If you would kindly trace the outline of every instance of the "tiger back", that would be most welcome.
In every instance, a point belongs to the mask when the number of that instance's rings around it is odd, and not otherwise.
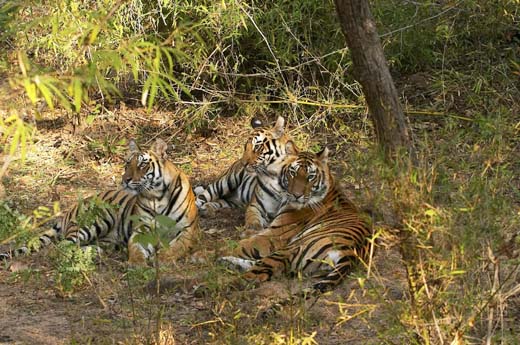
[[[327,163],[328,149],[318,154],[304,152],[286,157],[279,178],[279,183],[286,200],[285,205],[267,228],[252,237],[242,240],[232,256],[224,257],[223,259],[246,270],[244,277],[249,280],[262,281],[269,280],[273,275],[283,272],[302,272],[306,274],[320,277],[319,281],[313,285],[313,289],[320,292],[332,289],[349,273],[356,262],[366,261],[370,247],[371,227],[363,218],[351,201],[347,199],[335,183]]]
[[[261,216],[249,211],[251,205],[259,205],[255,199],[258,181],[257,176],[259,171],[266,171],[280,162],[285,158],[287,143],[291,141],[285,130],[285,121],[283,117],[279,117],[273,127],[265,126],[256,120],[252,120],[253,134],[246,140],[243,156],[232,164],[220,177],[205,188],[197,187],[195,191],[197,198],[197,205],[202,214],[212,213],[222,208],[234,208],[247,207],[246,216],[246,227],[248,227],[248,219],[255,223],[250,227],[257,228]]]
[[[128,246],[129,262],[135,264],[144,264],[147,258],[155,254],[155,248],[150,244],[142,243],[137,238],[137,234],[149,231],[154,219],[157,215],[164,215],[175,221],[175,228],[169,229],[168,236],[170,246],[159,251],[159,259],[164,262],[175,260],[187,252],[198,233],[198,217],[195,199],[187,176],[166,159],[167,144],[159,138],[148,152],[142,152],[132,140],[130,144],[130,156],[126,163],[125,171],[122,177],[122,188],[106,191],[98,195],[97,199],[109,205],[100,212],[92,224],[80,226],[78,219],[84,203],[88,203],[89,199],[72,207],[54,226],[39,237],[40,248],[60,240],[83,246],[96,243]],[[6,260],[19,255],[30,253],[26,245],[11,251],[0,254],[0,260]],[[141,219],[137,223],[135,217]]]

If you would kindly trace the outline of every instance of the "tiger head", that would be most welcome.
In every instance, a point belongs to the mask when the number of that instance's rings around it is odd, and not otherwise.
[[[253,133],[246,142],[242,159],[246,166],[246,170],[251,173],[255,172],[260,173],[269,173],[276,174],[278,170],[276,166],[282,162],[287,153],[295,153],[296,147],[290,138],[285,132],[285,121],[283,117],[279,116],[275,124],[271,127],[263,125],[258,119],[253,119],[250,124],[254,129]]]
[[[326,147],[325,149],[316,154],[308,152],[302,152],[295,155],[288,155],[284,161],[282,170],[279,178],[279,182],[286,195],[290,204],[297,208],[308,206],[318,205],[325,197],[333,185],[333,180],[327,163],[329,151]]]
[[[163,140],[158,138],[149,151],[144,153],[132,139],[129,144],[130,155],[126,162],[125,171],[122,177],[122,185],[123,189],[130,193],[135,195],[144,193],[150,195],[158,194],[164,189],[165,181],[165,175],[163,171],[162,166],[166,158],[167,145]]]

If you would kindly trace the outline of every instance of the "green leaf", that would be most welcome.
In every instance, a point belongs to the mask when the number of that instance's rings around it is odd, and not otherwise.
[[[27,133],[23,123],[21,123],[21,125],[19,129],[20,135],[20,152],[22,160],[24,160],[26,156],[27,148]]]
[[[100,31],[100,26],[94,26],[91,31],[89,35],[89,42],[88,40],[89,45],[93,44],[97,38],[98,35]]]
[[[13,156],[18,146],[20,139],[20,133],[17,129],[14,134],[11,141],[11,147],[10,145],[9,155]]]
[[[454,270],[450,272],[450,275],[462,275],[466,273],[466,270],[462,270],[463,269],[459,270]]]
[[[52,111],[54,107],[54,106],[52,98],[52,94],[48,87],[47,86],[42,80],[40,77],[36,76],[35,79],[36,86],[37,86],[44,98],[47,104]]]
[[[18,51],[18,60],[19,66],[23,76],[26,77],[28,76],[28,72],[30,71],[30,64],[26,54],[24,52],[20,51]]]
[[[168,229],[175,228],[177,223],[176,222],[176,221],[169,217],[164,215],[159,215],[155,216],[155,219],[159,225],[163,227]]]
[[[175,90],[173,88],[168,82],[163,79],[158,79],[159,87],[159,89],[165,98],[169,100],[170,96],[174,95],[176,96]]]
[[[167,72],[171,74],[173,70],[174,62],[173,64],[173,59],[171,55],[171,53],[169,49],[164,49],[163,52],[167,59],[168,63],[168,67]]]
[[[92,115],[88,115],[85,120],[85,121],[88,125],[92,125],[92,124],[94,121],[96,117],[97,116],[90,114]]]
[[[143,91],[141,99],[141,103],[149,109],[151,109],[154,103],[154,101],[158,91],[158,78],[156,74],[152,74],[146,81],[143,87]]]
[[[71,105],[68,98],[64,95],[62,91],[56,87],[53,83],[54,79],[52,78],[46,78],[46,85],[47,85],[49,89],[51,89],[54,94],[58,99],[61,105],[68,110],[71,110]]]
[[[36,85],[29,80],[31,79],[26,78],[23,80],[23,84],[26,92],[31,102],[34,104],[37,102],[37,92]]]
[[[159,241],[158,240],[152,233],[139,233],[134,236],[133,240],[137,243],[141,244],[143,246],[151,245],[154,247],[156,247]]]
[[[146,106],[148,97],[148,95],[151,85],[152,82],[150,78],[148,78],[143,86],[143,89],[141,97],[141,104],[144,106]]]
[[[433,209],[429,209],[424,212],[425,215],[430,217],[434,217],[438,215],[436,211]]]
[[[83,92],[82,84],[80,80],[78,79],[73,79],[73,97],[75,110],[78,114],[81,108],[81,107]]]

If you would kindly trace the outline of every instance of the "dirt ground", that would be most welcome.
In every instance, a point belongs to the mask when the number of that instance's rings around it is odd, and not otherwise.
[[[385,301],[395,306],[405,300],[405,273],[396,247],[379,248],[373,259],[371,278],[365,281],[366,273],[362,268],[332,293],[313,301],[289,307],[281,314],[268,320],[256,320],[257,312],[272,301],[308,284],[308,280],[280,279],[240,291],[225,286],[225,281],[234,274],[219,266],[185,261],[161,270],[162,288],[158,296],[150,286],[154,270],[137,273],[126,267],[124,253],[110,253],[100,259],[95,272],[83,286],[69,296],[64,296],[56,286],[53,264],[48,259],[49,249],[16,260],[0,268],[0,344],[120,344],[151,343],[152,335],[160,333],[162,344],[249,344],[290,343],[291,336],[300,337],[310,336],[320,344],[380,344],[379,332],[397,316],[389,311]],[[170,111],[159,111],[149,114],[140,109],[129,109],[122,106],[97,116],[92,125],[74,129],[68,120],[57,114],[35,123],[38,131],[25,163],[14,162],[4,179],[5,201],[22,213],[29,214],[39,206],[51,207],[57,201],[65,209],[77,200],[78,195],[86,196],[118,185],[126,149],[123,139],[136,138],[141,145],[149,146],[157,136],[173,145],[170,154],[171,160],[189,174],[193,186],[213,179],[241,154],[244,135],[249,132],[248,118],[219,118],[189,135],[185,129],[191,125],[189,121],[181,120]],[[228,240],[236,240],[243,221],[243,210],[223,210],[215,218],[202,218],[203,237],[198,249],[211,251]],[[294,136],[308,140],[303,130],[290,123]],[[207,284],[209,291],[198,293],[197,287],[200,282]],[[156,323],[161,320],[159,330]]]

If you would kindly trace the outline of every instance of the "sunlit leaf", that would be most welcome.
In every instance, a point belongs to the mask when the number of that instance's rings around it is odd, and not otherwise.
[[[424,212],[425,215],[430,217],[434,217],[438,215],[436,211],[433,209],[429,209]]]
[[[89,45],[93,44],[96,40],[101,28],[99,28],[101,27],[97,25],[93,27],[89,35],[89,39],[88,43]]]
[[[59,89],[53,84],[51,79],[46,79],[46,85],[53,93],[58,99],[60,103],[60,105],[67,109],[67,110],[71,110],[71,105],[68,98],[64,95],[62,91]]]
[[[75,111],[79,113],[81,107],[83,92],[82,84],[80,79],[75,78],[74,80],[73,78],[73,95]]]
[[[141,104],[144,106],[146,106],[148,97],[148,93],[149,93],[152,81],[151,78],[148,78],[143,86],[143,89],[141,97]]]
[[[37,76],[36,78],[35,76],[35,82],[37,87],[44,98],[46,102],[50,109],[54,109],[54,104],[52,98],[52,94],[47,85]]]
[[[155,98],[157,94],[159,85],[158,78],[158,77],[154,75],[151,79],[152,79],[151,87],[150,88],[150,92],[148,100],[148,109],[151,109],[154,103]]]
[[[23,84],[27,95],[32,103],[34,104],[38,101],[36,85],[29,80],[31,79],[26,78],[23,80]]]
[[[27,78],[28,72],[30,69],[30,65],[28,61],[28,59],[25,53],[21,51],[18,51],[17,53],[18,59],[18,63],[23,76]]]

